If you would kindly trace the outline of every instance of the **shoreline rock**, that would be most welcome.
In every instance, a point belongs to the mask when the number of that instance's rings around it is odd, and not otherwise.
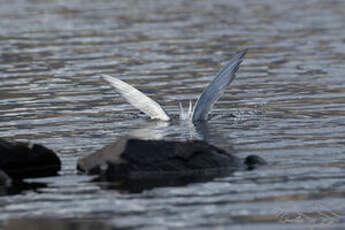
[[[55,176],[61,168],[61,162],[57,155],[51,150],[39,144],[28,143],[20,142],[9,142],[4,140],[0,138],[0,172],[1,170],[14,180],[20,180],[25,178],[44,177],[51,176]]]

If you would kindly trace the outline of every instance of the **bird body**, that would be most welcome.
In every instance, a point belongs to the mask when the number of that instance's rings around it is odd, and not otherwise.
[[[207,120],[208,116],[217,100],[224,94],[226,88],[232,81],[235,77],[235,74],[239,67],[247,50],[243,50],[243,51],[236,53],[228,63],[219,72],[215,78],[200,95],[194,107],[190,101],[188,110],[185,112],[180,102],[180,120],[188,120],[195,122]],[[169,116],[159,104],[132,86],[123,81],[108,75],[102,75],[102,77],[114,87],[119,94],[135,107],[146,114],[152,119],[167,121],[172,120]]]

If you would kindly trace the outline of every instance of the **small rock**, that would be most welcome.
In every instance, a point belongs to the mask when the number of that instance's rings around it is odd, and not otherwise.
[[[264,159],[259,156],[255,155],[250,155],[245,158],[244,163],[247,167],[248,170],[252,170],[258,167],[258,166],[267,165],[267,163]]]
[[[51,150],[39,144],[26,143],[20,142],[8,142],[0,138],[0,169],[13,179],[20,179],[34,177],[38,177],[55,176],[61,167],[61,162],[57,155]]]
[[[202,141],[186,141],[182,142],[178,141],[150,140],[143,140],[131,138],[124,138],[119,141],[106,147],[91,155],[79,160],[77,166],[78,170],[91,174],[97,174],[110,181],[121,179],[162,178],[170,176],[203,176],[213,174],[225,173],[223,171],[231,172],[238,169],[242,169],[246,168],[239,158],[221,149]]]

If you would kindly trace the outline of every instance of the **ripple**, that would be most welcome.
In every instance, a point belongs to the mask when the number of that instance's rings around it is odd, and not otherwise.
[[[312,214],[320,219],[317,213],[338,213],[331,227],[339,227],[345,221],[338,216],[344,215],[344,187],[342,181],[344,174],[344,79],[344,1],[325,2],[312,0],[302,1],[293,0],[282,4],[269,0],[259,2],[245,1],[152,1],[38,1],[18,1],[3,3],[0,13],[0,137],[42,143],[58,152],[63,164],[61,177],[42,179],[47,186],[36,191],[26,191],[16,196],[0,196],[0,226],[12,217],[49,216],[60,218],[101,219],[114,226],[126,228],[151,229],[173,228],[178,229],[227,229],[230,224],[233,229],[285,229],[290,227],[304,229],[313,227],[309,222],[282,224],[281,214],[308,215]],[[185,186],[154,188],[135,195],[105,188],[102,184],[88,183],[88,178],[76,175],[75,165],[78,158],[89,154],[124,135],[130,135],[177,140],[202,139],[232,152],[242,158],[250,154],[260,155],[269,162],[269,166],[253,171],[237,172],[230,176],[203,183],[193,183]],[[237,51],[244,48],[250,48],[235,80],[217,104],[207,125],[200,127],[188,126],[180,122],[173,122],[169,125],[152,122],[129,105],[98,76],[103,73],[117,76],[138,88],[156,100],[173,116],[178,115],[178,102],[187,103],[190,99],[194,101],[228,59]]]

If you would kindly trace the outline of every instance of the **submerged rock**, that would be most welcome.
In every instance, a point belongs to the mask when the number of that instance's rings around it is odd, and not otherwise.
[[[34,177],[40,177],[53,176],[57,174],[61,167],[61,162],[57,155],[51,150],[39,144],[26,143],[20,142],[8,142],[0,138],[0,169],[13,179],[20,179]]]
[[[248,170],[252,170],[256,168],[256,167],[261,165],[265,165],[268,163],[265,160],[260,157],[256,155],[250,155],[245,158],[244,163],[247,167]]]
[[[145,140],[124,138],[119,141],[106,147],[91,155],[79,160],[77,166],[78,170],[91,174],[98,174],[103,179],[110,181],[125,179],[135,180],[139,179],[170,178],[175,176],[182,177],[180,176],[199,177],[213,175],[218,175],[226,173],[229,174],[235,170],[243,169],[247,169],[247,165],[239,158],[221,149],[202,141],[183,141]]]

